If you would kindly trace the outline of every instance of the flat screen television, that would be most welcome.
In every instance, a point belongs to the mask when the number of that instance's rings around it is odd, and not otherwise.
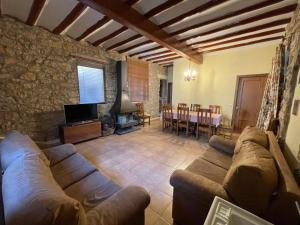
[[[97,106],[97,104],[76,104],[72,105],[64,105],[65,120],[66,124],[70,124],[75,123],[92,120],[98,119]]]

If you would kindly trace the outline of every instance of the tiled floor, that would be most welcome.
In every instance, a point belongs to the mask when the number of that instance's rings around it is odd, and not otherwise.
[[[133,184],[142,186],[150,193],[151,199],[150,205],[146,211],[146,225],[165,225],[172,224],[172,188],[169,183],[169,178],[173,171],[180,168],[184,168],[205,151],[208,147],[207,138],[196,140],[192,137],[187,137],[183,134],[178,137],[175,133],[165,132],[161,132],[160,121],[154,121],[149,128],[148,126],[138,131],[119,136],[115,135],[105,137],[93,140],[76,145],[78,151],[91,161],[106,175],[122,186]]]

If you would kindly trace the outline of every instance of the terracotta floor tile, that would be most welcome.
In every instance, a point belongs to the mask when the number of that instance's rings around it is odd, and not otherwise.
[[[187,137],[182,134],[178,137],[175,133],[165,132],[161,132],[160,120],[152,122],[151,126],[146,126],[137,131],[123,135],[112,135],[81,143],[76,145],[77,150],[97,167],[100,172],[122,186],[135,185],[144,187],[149,193],[151,197],[151,201],[150,205],[146,210],[145,225],[168,225],[172,224],[172,200],[173,188],[169,183],[171,174],[177,169],[184,169],[195,159],[203,154],[209,146],[206,137],[202,137],[198,140],[191,136]]]
[[[172,202],[170,202],[169,206],[166,208],[162,215],[162,218],[167,222],[170,224],[172,224],[173,221],[172,216]]]
[[[150,208],[151,208],[157,213],[160,215],[162,215],[165,210],[168,206],[172,200],[172,197],[168,195],[163,192],[162,192],[157,189],[155,189],[150,192],[151,198]]]
[[[149,207],[148,207],[145,212],[145,225],[155,225],[155,224],[158,220],[160,216]]]
[[[160,217],[156,222],[154,225],[169,225],[169,223],[162,218]]]

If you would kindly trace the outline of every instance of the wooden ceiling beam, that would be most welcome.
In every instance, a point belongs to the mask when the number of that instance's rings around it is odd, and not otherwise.
[[[32,25],[31,26],[35,24],[36,21],[39,16],[41,11],[45,4],[46,0],[34,0],[34,2],[33,2],[31,7],[30,12],[26,21],[27,26],[28,25]]]
[[[129,56],[131,57],[141,54],[148,52],[154,51],[160,49],[165,48],[161,46],[156,46],[158,47],[155,47],[141,51],[134,53],[130,54]]]
[[[119,47],[127,43],[137,39],[143,36],[139,34],[138,34],[136,35],[135,35],[122,41],[112,45],[105,50],[111,50],[115,48]]]
[[[135,48],[137,48],[144,45],[152,43],[152,41],[151,40],[147,40],[147,41],[142,42],[126,48],[118,51],[118,52],[122,54],[123,53],[127,52]]]
[[[98,21],[90,27],[85,31],[78,37],[77,36],[76,40],[79,41],[85,38],[96,30],[103,26],[111,20],[106,16],[105,16],[103,17]]]
[[[177,56],[177,54],[175,53],[170,53],[172,54],[168,54],[155,57],[146,59],[147,61],[151,61],[159,59],[168,58],[168,57]]]
[[[181,56],[177,56],[175,57],[169,58],[155,61],[153,61],[153,63],[157,63],[169,61],[175,60],[183,57]]]
[[[142,56],[139,57],[139,59],[142,59],[154,56],[167,53],[171,53],[171,51],[170,50],[166,50],[164,51],[163,51],[155,53],[149,54]]]
[[[111,21],[111,19],[106,16],[103,17],[103,18],[98,21],[90,27],[85,31],[78,37],[77,36],[76,40],[79,41],[85,38],[92,33],[103,26],[107,23]],[[124,2],[130,6],[131,6],[138,2],[140,0],[128,0]],[[97,42],[96,40],[94,43]],[[123,28],[122,26],[123,30],[125,27]],[[98,40],[99,41],[102,39]]]
[[[231,24],[227,25],[211,30],[200,33],[190,36],[181,39],[179,40],[183,42],[200,36],[209,35],[218,32],[222,31],[235,27],[239,26],[244,25],[262,20],[268,18],[275,16],[286,14],[292,12],[296,9],[297,5],[298,4],[293,4],[288,6],[273,10],[262,14],[245,19]]]
[[[184,1],[182,0],[170,0],[152,9],[145,14],[143,15],[147,18],[153,17],[154,16],[162,12],[167,9],[172,7],[180,2]],[[113,45],[108,47],[107,50],[111,50],[115,48],[119,47],[127,43],[128,42],[132,41],[141,37],[143,36],[141,35],[137,34],[139,35],[135,35],[127,39],[117,43]]]
[[[127,30],[128,30],[128,28],[124,26],[121,27],[121,28],[106,36],[98,40],[93,43],[94,46],[97,46],[106,41],[117,36]]]
[[[189,44],[190,46],[194,45],[203,44],[215,41],[223,40],[223,39],[245,34],[258,31],[261,30],[271,28],[276,26],[285,25],[289,23],[290,22],[290,18],[288,19],[283,19],[268,23],[256,26],[238,31],[231,33],[223,35],[213,38],[207,40],[199,41]]]
[[[183,2],[183,0],[169,0],[165,2],[152,9],[145,14],[143,15],[147,18],[150,18],[170,8],[181,2]]]
[[[141,0],[128,0],[124,2],[127,2],[125,3],[131,6],[135,4]]]
[[[182,56],[187,58],[197,63],[202,63],[202,56],[199,54],[191,53],[192,49],[184,43],[180,42],[176,39],[163,30],[159,28],[156,24],[149,20],[144,16],[133,9],[121,0],[113,0],[115,1],[107,0],[78,0],[78,1],[111,18],[129,28],[146,37],[150,40],[159,44]],[[221,1],[226,1],[224,0],[218,0]]]
[[[278,28],[278,29],[267,31],[259,33],[257,33],[245,36],[232,39],[223,41],[220,42],[207,45],[201,46],[198,49],[208,48],[220,45],[231,43],[239,41],[242,41],[255,38],[262,37],[269,35],[281,33],[285,31],[285,28]]]
[[[203,22],[190,26],[184,28],[170,33],[172,35],[176,35],[190,31],[190,30],[199,28],[203,26],[209,25],[213,23],[221,21],[227,19],[247,13],[258,10],[259,9],[264,8],[283,1],[284,0],[266,0],[268,1],[261,2],[257,4],[250,6],[247,7],[224,15],[220,17]]]
[[[284,37],[282,36],[275,36],[277,37],[267,38],[264,39],[248,42],[235,45],[228,46],[220,48],[204,51],[201,53],[208,53],[224,50],[234,48],[250,45],[257,44],[257,43],[261,43],[270,41],[282,39]]]
[[[230,0],[211,0],[206,3],[191,10],[178,16],[167,21],[159,25],[160,28],[164,28],[174,24],[186,18],[194,15],[198,13],[201,13],[226,2]]]
[[[55,34],[59,34],[64,30],[77,19],[80,15],[87,7],[87,6],[81,3],[78,3],[71,11],[67,16],[52,32]]]
[[[173,62],[168,62],[170,63],[164,63],[158,64],[161,66],[165,67],[169,67],[173,66]]]

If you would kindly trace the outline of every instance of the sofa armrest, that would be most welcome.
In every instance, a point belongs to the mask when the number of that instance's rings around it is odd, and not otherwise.
[[[174,188],[174,189],[178,189],[188,193],[194,196],[195,196],[199,197],[203,199],[212,200],[216,196],[218,196],[224,199],[229,199],[229,198],[225,190],[222,185],[211,180],[205,177],[191,172],[186,170],[175,170],[171,176],[170,183]]]
[[[135,186],[128,186],[113,195],[100,204],[89,211],[88,211],[87,215],[88,225],[121,225],[140,224],[144,224],[144,212],[145,208],[149,205],[150,201],[150,196],[143,188]],[[140,220],[142,222],[133,222]]]
[[[61,161],[74,154],[77,152],[75,146],[72,144],[65,144],[61,145],[45,149],[42,150],[50,162],[50,166],[53,166]]]
[[[216,135],[214,135],[210,138],[209,143],[209,145],[214,148],[227,154],[232,155],[234,154],[234,147],[235,149],[236,142]]]

